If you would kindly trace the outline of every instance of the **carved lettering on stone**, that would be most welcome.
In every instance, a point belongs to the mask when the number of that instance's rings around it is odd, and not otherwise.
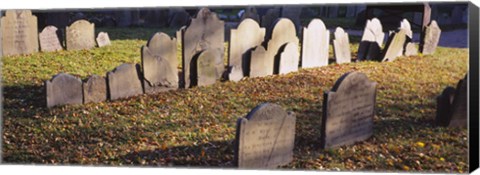
[[[2,33],[1,43],[2,49],[1,47],[3,56],[23,55],[38,52],[39,49],[38,40],[37,17],[33,15],[30,10],[7,10],[4,17],[1,18],[1,29],[0,33]]]

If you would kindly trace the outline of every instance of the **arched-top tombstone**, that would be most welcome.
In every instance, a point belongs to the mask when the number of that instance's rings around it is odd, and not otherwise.
[[[373,19],[367,21],[361,41],[359,45],[358,52],[358,58],[356,59],[360,60],[358,61],[365,60],[379,59],[381,46],[382,46],[385,35],[381,23],[377,18],[373,18]]]
[[[183,56],[182,67],[184,83],[183,87],[187,88],[190,87],[190,73],[191,61],[195,55],[207,49],[217,49],[221,54],[221,55],[215,63],[221,63],[221,65],[217,65],[217,73],[222,74],[223,72],[223,65],[224,43],[224,22],[219,19],[217,15],[213,12],[206,8],[201,8],[196,17],[192,19],[190,24],[185,30],[183,34],[183,50]]]
[[[307,27],[303,28],[302,52],[302,63],[301,68],[308,68],[324,66],[328,65],[329,47],[330,32],[326,27],[322,20],[316,18],[311,20]]]
[[[257,23],[260,22],[260,18],[255,7],[250,6],[248,7],[247,7],[241,17],[241,19],[242,21],[246,19],[251,19],[257,22]]]
[[[192,67],[191,76],[192,85],[203,86],[205,86],[213,84],[218,80],[220,79],[222,75],[217,72],[218,68],[217,66],[221,64],[217,63],[218,60],[224,61],[218,58],[222,55],[221,54],[218,49],[207,49],[199,54],[197,58],[195,58],[191,62],[196,64],[190,66],[194,66],[196,67]]]
[[[142,94],[143,92],[140,78],[138,74],[138,70],[135,64],[124,63],[113,70],[107,73],[108,86],[109,90],[110,100],[114,100],[124,98],[130,97]]]
[[[88,103],[93,102],[93,103],[105,101],[107,98],[107,91],[108,93],[106,78],[98,75],[93,75],[88,78],[86,82],[83,82],[83,101],[84,103]]]
[[[38,52],[39,49],[38,40],[37,17],[33,15],[30,10],[7,10],[4,17],[1,18],[1,44],[2,54],[6,56],[28,54]]]
[[[58,36],[57,33],[58,29],[54,26],[46,26],[39,35],[39,39],[41,51],[44,52],[49,52],[58,51],[63,49]]]
[[[285,46],[280,56],[280,58],[278,68],[278,74],[286,74],[288,73],[297,71],[299,66],[299,59],[298,44],[297,44],[290,42],[285,45]]]
[[[83,102],[82,82],[81,79],[72,75],[64,73],[60,73],[54,76],[53,76],[51,80],[45,81],[46,93],[46,105],[48,108],[59,105],[74,104],[82,104]]]
[[[295,116],[293,113],[285,111],[281,106],[269,103],[263,103],[254,108],[248,113],[246,117],[237,119],[237,126],[235,144],[235,162],[239,168],[274,168],[278,166],[287,164],[293,160],[293,154],[295,135],[295,127],[296,121]]]
[[[229,49],[229,67],[231,70],[229,76],[229,80],[238,81],[248,72],[244,72],[248,66],[249,59],[248,56],[248,52],[257,46],[261,45],[263,41],[265,34],[265,28],[260,28],[259,24],[253,19],[247,18],[242,21],[239,25],[237,29],[232,29],[231,31]]]
[[[78,20],[73,23],[69,26],[66,27],[66,46],[67,50],[75,50],[90,49],[94,47],[95,47],[96,43],[95,39],[94,24],[89,22],[85,20]]]
[[[441,33],[441,30],[435,20],[432,20],[430,24],[426,27],[425,32],[424,42],[423,47],[422,53],[425,55],[429,54],[433,54],[435,51],[439,41]]]
[[[272,31],[272,36],[271,40],[268,41],[267,54],[269,60],[271,60],[273,66],[274,64],[275,57],[277,57],[277,60],[280,55],[279,51],[281,47],[288,43],[290,43],[294,44],[298,46],[299,44],[299,40],[296,35],[295,27],[292,21],[286,18],[281,18],[276,21]]]
[[[273,61],[274,60],[269,59],[268,54],[264,47],[262,46],[258,46],[252,51],[251,55],[250,64],[249,76],[252,77],[262,77],[270,75],[272,75],[274,70]]]
[[[338,64],[351,62],[351,57],[349,40],[349,36],[341,27],[337,27],[334,34],[335,38],[333,41],[333,46],[335,59]]]
[[[323,110],[321,137],[321,146],[323,149],[352,144],[356,142],[368,139],[373,133],[373,118],[375,114],[376,88],[376,83],[369,80],[365,74],[358,72],[350,72],[341,76],[336,82],[331,91],[324,93]]]
[[[106,46],[111,45],[110,39],[108,33],[104,32],[100,32],[97,37],[96,40],[98,47],[102,47]]]
[[[148,41],[147,46],[142,47],[142,63],[144,82],[143,80],[145,93],[150,94],[168,90],[178,88],[178,73],[177,69],[178,63],[176,52],[177,52],[177,42],[175,38],[172,38],[168,35],[164,33],[157,33]]]

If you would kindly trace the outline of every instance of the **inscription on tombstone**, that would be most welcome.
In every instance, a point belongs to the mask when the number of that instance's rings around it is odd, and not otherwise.
[[[141,81],[139,77],[137,69],[135,64],[125,63],[115,68],[113,71],[107,73],[108,84],[110,97],[110,100],[114,100],[139,95],[143,93],[142,88]]]
[[[323,112],[321,135],[322,148],[330,148],[339,146],[352,144],[358,141],[362,141],[368,139],[373,133],[373,116],[375,115],[376,87],[376,83],[369,80],[365,74],[358,72],[351,72],[345,74],[338,79],[331,91],[324,93]]]
[[[91,75],[86,82],[83,82],[83,101],[84,103],[88,103],[92,102],[95,103],[105,101],[107,98],[107,86],[106,79],[103,77],[96,75]]]
[[[96,39],[98,46],[98,47],[102,47],[106,46],[111,45],[110,39],[108,33],[104,32],[100,32],[97,37]]]
[[[441,33],[441,31],[436,21],[432,20],[429,26],[426,27],[425,32],[424,42],[423,49],[422,53],[425,55],[429,54],[433,54],[435,51],[439,41]]]
[[[45,81],[46,93],[46,106],[49,108],[54,106],[70,104],[82,104],[83,100],[82,87],[82,82],[80,78],[65,73],[61,73],[52,77],[52,79]]]
[[[37,16],[32,15],[30,10],[7,10],[4,17],[1,18],[1,30],[2,36],[1,41],[2,51],[3,55],[7,56],[16,55],[29,54],[37,52],[39,48],[38,41]]]
[[[299,60],[299,52],[298,45],[294,43],[288,42],[290,43],[287,43],[283,51],[280,56],[279,67],[278,74],[286,74],[292,72],[294,72],[298,70]]]
[[[40,47],[42,52],[47,52],[58,51],[63,49],[60,43],[59,36],[58,38],[57,31],[58,29],[54,26],[46,26],[39,35]]]
[[[66,46],[67,50],[75,50],[90,49],[94,47],[95,47],[96,43],[95,44],[94,24],[89,22],[85,20],[78,20],[66,28]]]
[[[278,166],[287,164],[293,160],[293,154],[295,134],[295,129],[296,119],[293,113],[285,111],[281,106],[275,104],[265,103],[254,108],[246,117],[238,119],[235,143],[235,160],[239,168],[274,168]]]
[[[220,75],[218,71],[217,73],[218,67],[215,66],[221,65],[217,62],[217,61],[222,60],[218,58],[222,56],[219,49],[209,49],[204,51],[192,62],[196,62],[196,71],[192,71],[192,80],[194,85],[201,86],[205,86],[213,84],[219,79],[221,78],[221,73]]]
[[[178,73],[177,68],[178,64],[177,57],[177,43],[176,39],[171,37],[164,33],[156,33],[149,41],[146,46],[142,47],[142,62],[144,82],[144,87],[145,93],[150,94],[168,90],[178,88]]]
[[[328,65],[329,47],[330,33],[321,19],[314,19],[307,25],[309,26],[303,29],[302,52],[302,63],[301,68],[308,68],[324,66]]]
[[[373,19],[367,21],[361,41],[358,48],[357,60],[359,61],[366,60],[379,59],[380,53],[380,47],[382,46],[385,35],[382,26],[380,22],[377,18],[373,18]]]
[[[232,29],[231,31],[229,49],[229,66],[231,69],[229,76],[229,80],[235,81],[239,81],[247,72],[243,73],[246,68],[249,60],[248,55],[249,51],[262,43],[265,35],[265,28],[260,28],[259,24],[252,19],[248,18],[243,20],[240,24],[237,29]]]
[[[351,62],[351,57],[349,40],[349,36],[341,27],[337,27],[334,34],[335,38],[333,41],[333,46],[335,59],[338,64]]]
[[[191,62],[194,56],[203,51],[207,49],[216,49],[220,50],[221,56],[214,58],[221,59],[214,62],[222,65],[215,65],[217,74],[222,75],[224,67],[223,65],[224,43],[224,22],[218,19],[218,15],[206,8],[201,8],[196,17],[192,19],[190,24],[185,30],[183,34],[183,55],[182,68],[184,84],[181,86],[187,88],[191,86],[190,81],[190,72]]]

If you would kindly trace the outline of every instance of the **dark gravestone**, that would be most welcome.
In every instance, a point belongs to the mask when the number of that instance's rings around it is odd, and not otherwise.
[[[330,32],[326,27],[322,20],[316,18],[311,20],[307,27],[303,28],[302,52],[302,63],[301,68],[308,68],[319,67],[328,65],[329,49]]]
[[[192,63],[196,64],[196,66],[192,68],[191,75],[192,85],[203,86],[207,86],[213,84],[218,80],[221,78],[222,74],[216,71],[220,68],[218,68],[218,65],[222,65],[217,61],[224,61],[220,58],[222,54],[221,54],[219,49],[209,49],[200,53],[197,57],[193,59]]]
[[[171,37],[164,33],[156,33],[148,42],[147,46],[142,47],[142,61],[143,73],[144,81],[143,79],[145,93],[150,94],[178,88],[178,73],[177,68],[178,64],[177,55],[177,43],[176,39]]]
[[[221,52],[221,56],[216,58],[221,60],[216,60],[215,63],[222,64],[214,66],[217,67],[216,74],[222,74],[224,68],[223,64],[224,46],[224,22],[219,19],[216,14],[212,12],[206,8],[201,8],[196,17],[192,19],[190,24],[183,33],[182,42],[183,47],[182,52],[183,50],[182,68],[184,84],[181,87],[187,88],[191,86],[190,79],[190,73],[191,61],[195,55],[207,49],[217,49]]]
[[[254,108],[245,118],[238,118],[235,143],[235,159],[236,163],[239,168],[275,168],[278,166],[287,164],[293,160],[293,154],[295,135],[295,129],[296,119],[293,113],[285,111],[281,106],[275,104],[265,103]]]
[[[135,64],[125,63],[115,68],[113,71],[107,73],[107,77],[110,97],[110,100],[114,100],[139,95],[143,93],[142,88],[141,81],[138,75],[138,71]]]
[[[321,135],[321,140],[323,149],[352,144],[358,141],[362,141],[368,139],[373,133],[373,118],[375,114],[376,88],[376,83],[369,80],[365,74],[358,72],[351,72],[345,74],[337,80],[331,91],[324,93],[323,112]]]
[[[100,32],[97,37],[96,39],[98,46],[98,47],[102,47],[106,46],[111,45],[110,39],[108,33],[104,32]]]
[[[398,32],[392,33],[388,40],[385,48],[383,60],[381,61],[392,61],[396,59],[398,57],[403,55],[403,49],[407,39],[406,30],[404,29],[400,29]]]
[[[58,51],[63,49],[60,43],[59,36],[58,38],[57,31],[58,31],[56,27],[54,26],[46,26],[39,35],[39,37],[40,47],[42,52],[47,52]]]
[[[241,19],[242,21],[249,18],[250,19],[251,19],[257,22],[258,23],[260,22],[260,18],[255,7],[252,7],[250,6],[246,8],[244,13],[242,14]]]
[[[90,102],[94,103],[101,102],[105,101],[107,98],[107,85],[105,77],[102,77],[97,75],[93,75],[88,78],[86,82],[83,82],[83,103],[90,103]]]
[[[4,56],[19,55],[29,54],[38,52],[39,47],[38,40],[37,17],[32,15],[31,10],[7,10],[4,17],[1,18],[1,30],[2,36],[1,40],[2,44],[2,51]]]
[[[383,43],[383,42],[385,35],[382,26],[380,22],[377,18],[373,18],[372,20],[367,20],[366,26],[360,43],[358,48],[357,61],[367,60],[380,59],[380,49]]]
[[[96,44],[95,39],[94,24],[89,22],[85,20],[78,20],[71,25],[66,27],[66,46],[67,50],[76,50],[89,49],[94,48]]]
[[[240,24],[237,29],[232,29],[231,32],[229,44],[229,59],[228,63],[230,70],[229,76],[229,80],[234,81],[239,81],[246,73],[246,68],[249,61],[248,52],[257,46],[261,45],[263,41],[265,34],[265,28],[260,28],[259,24],[253,19],[248,18],[243,20]]]
[[[343,63],[347,63],[351,62],[351,57],[349,40],[349,36],[341,27],[337,27],[334,34],[335,38],[333,41],[334,56],[337,63],[339,64]]]
[[[171,9],[169,15],[170,13],[169,27],[171,28],[178,29],[182,27],[183,26],[187,25],[190,19],[190,15],[182,8],[173,8],[175,9]]]
[[[65,73],[61,73],[53,76],[51,80],[45,81],[46,93],[46,105],[48,108],[59,105],[74,104],[82,104],[83,97],[82,90],[82,82],[80,78]]]
[[[449,86],[443,90],[442,94],[437,97],[437,108],[435,122],[437,126],[441,126],[445,127],[449,125],[451,116],[452,114],[452,105],[455,94],[455,88]]]
[[[299,63],[299,51],[298,44],[297,44],[290,42],[285,45],[285,46],[280,56],[279,64],[278,69],[278,74],[286,74],[292,72],[298,71]]]
[[[432,21],[429,26],[426,27],[425,32],[424,42],[423,49],[422,53],[425,55],[432,54],[434,53],[438,44],[440,38],[441,32],[441,30],[438,25],[436,21]]]
[[[464,79],[460,80],[457,85],[457,88],[449,87],[445,88],[441,95],[437,97],[437,111],[435,121],[437,126],[450,127],[461,127],[466,128],[467,126],[468,111],[467,110],[467,89],[468,85],[467,74]]]

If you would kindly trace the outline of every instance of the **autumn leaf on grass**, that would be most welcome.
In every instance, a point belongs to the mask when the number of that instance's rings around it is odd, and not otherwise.
[[[425,143],[418,141],[420,142],[416,142],[416,144],[414,144],[418,147],[421,147],[422,149],[425,145]]]

